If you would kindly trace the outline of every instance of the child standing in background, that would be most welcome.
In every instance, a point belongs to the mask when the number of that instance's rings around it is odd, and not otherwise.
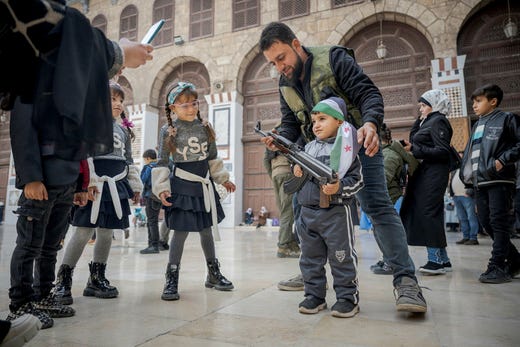
[[[152,193],[151,171],[157,164],[157,155],[155,149],[148,149],[143,154],[143,159],[145,164],[141,172],[141,180],[143,184],[143,196],[145,203],[145,210],[147,218],[148,242],[148,247],[140,251],[141,254],[150,254],[159,253],[159,227],[158,223],[159,215],[162,205],[161,201]]]
[[[133,199],[134,204],[138,202],[142,186],[137,168],[133,164],[131,145],[132,133],[130,129],[131,123],[127,121],[123,111],[124,92],[119,84],[111,83],[110,87],[112,104],[113,128],[114,152],[88,159],[90,176],[89,191],[93,198],[85,207],[77,208],[74,212],[72,223],[76,228],[66,248],[62,264],[59,270],[55,290],[56,297],[64,304],[69,305],[73,302],[71,291],[73,270],[77,263],[87,243],[95,231],[97,235],[93,255],[93,261],[89,264],[90,274],[86,287],[83,292],[83,296],[94,296],[100,298],[113,298],[118,296],[118,291],[105,277],[105,271],[112,241],[113,229],[125,229],[129,227],[129,221],[128,217],[131,213],[129,199]],[[123,126],[116,122],[120,116],[123,120]]]
[[[190,232],[198,232],[209,272],[204,286],[226,291],[234,289],[233,284],[220,273],[220,265],[215,256],[215,247],[211,227],[216,228],[218,223],[225,217],[213,181],[223,185],[228,192],[235,192],[235,186],[229,179],[229,173],[223,166],[222,160],[218,158],[214,131],[208,123],[202,121],[200,116],[198,95],[192,83],[178,82],[169,92],[167,96],[166,111],[169,127],[160,140],[162,144],[158,166],[152,170],[152,189],[154,194],[160,198],[165,207],[165,218],[168,228],[174,230],[170,245],[169,260],[166,271],[166,283],[161,298],[165,300],[179,300],[178,284],[180,265],[185,241]],[[170,153],[173,159],[173,171],[171,175],[168,165]],[[177,117],[176,121],[172,121],[172,111]]]
[[[332,97],[318,103],[311,111],[313,129],[316,139],[305,145],[305,151],[330,167],[338,174],[338,181],[321,186],[310,177],[297,193],[297,199],[301,207],[299,235],[301,248],[300,265],[304,282],[305,299],[299,305],[299,313],[314,314],[328,307],[325,300],[327,280],[324,266],[328,260],[333,278],[333,284],[337,301],[330,309],[333,316],[343,318],[353,317],[359,310],[358,301],[357,255],[354,248],[355,238],[350,206],[355,193],[363,187],[361,164],[357,155],[359,148],[356,138],[356,129],[351,125],[345,122],[346,106],[342,98]],[[326,208],[320,208],[320,193],[329,196],[330,206]],[[304,173],[300,165],[295,165],[293,171],[295,177],[302,177]]]
[[[520,254],[509,238],[514,231],[513,199],[515,190],[516,172],[515,164],[520,158],[520,117],[515,114],[499,110],[498,108],[503,98],[503,91],[497,85],[489,84],[476,89],[471,96],[474,112],[479,118],[473,128],[471,138],[466,147],[461,164],[460,175],[462,182],[466,185],[474,187],[475,191],[478,219],[485,230],[493,240],[491,255],[486,271],[480,275],[479,281],[483,283],[501,283],[510,282],[512,278],[520,274]]]

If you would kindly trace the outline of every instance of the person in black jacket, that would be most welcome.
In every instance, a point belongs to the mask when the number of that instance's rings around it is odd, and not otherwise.
[[[259,42],[260,49],[266,58],[281,74],[279,84],[282,119],[279,133],[294,143],[300,140],[310,143],[315,137],[312,132],[311,109],[320,101],[333,96],[340,96],[345,102],[348,109],[347,120],[357,128],[357,140],[363,147],[359,154],[365,187],[356,194],[363,210],[370,216],[374,226],[374,234],[379,247],[393,269],[393,283],[396,293],[396,307],[398,311],[422,313],[427,312],[427,305],[415,276],[415,266],[409,254],[403,225],[389,198],[384,172],[383,156],[379,146],[378,130],[383,122],[384,112],[383,100],[379,90],[356,62],[350,49],[338,46],[327,46],[309,47],[303,46],[291,29],[283,23],[274,22],[269,24],[263,29]],[[298,276],[279,284],[279,288],[286,290],[303,290],[303,284]],[[265,137],[260,140],[271,150],[275,150],[272,137]],[[298,226],[297,215],[295,212],[295,222]]]
[[[65,5],[65,1],[47,1],[43,0],[11,1],[0,1],[0,21],[3,25],[0,29],[0,47],[10,47],[0,52],[0,66],[2,73],[0,84],[1,108],[11,110],[10,135],[14,162],[16,169],[16,187],[23,190],[18,202],[17,241],[11,260],[10,312],[6,320],[13,321],[27,313],[36,316],[40,321],[43,329],[53,326],[53,317],[66,317],[74,315],[74,310],[59,303],[52,292],[57,252],[62,238],[68,228],[68,219],[77,187],[80,170],[80,161],[90,155],[110,152],[113,146],[112,129],[108,80],[126,66],[135,68],[150,59],[153,47],[124,41],[118,44],[107,39],[101,31],[92,27],[88,19],[78,11]]]
[[[409,180],[400,213],[408,236],[408,244],[414,246],[427,246],[428,262],[418,270],[422,273],[428,275],[438,275],[451,271],[451,264],[446,251],[446,237],[444,227],[444,194],[446,190],[449,178],[450,150],[450,143],[453,131],[447,117],[451,109],[451,104],[449,98],[443,91],[434,89],[426,92],[419,98],[419,109],[421,114],[412,127],[409,139],[406,143],[405,149],[412,152],[415,158],[420,160],[420,164]]]
[[[474,186],[476,195],[477,215],[483,227],[493,240],[493,246],[487,270],[479,276],[479,281],[483,283],[501,283],[508,282],[520,273],[520,255],[517,249],[510,241],[510,237],[514,230],[513,200],[515,188],[516,172],[515,164],[520,158],[520,117],[515,114],[502,111],[498,109],[503,97],[503,91],[496,85],[488,84],[476,89],[472,94],[473,109],[479,119],[474,125],[471,138],[466,147],[461,166],[460,177],[464,184]]]

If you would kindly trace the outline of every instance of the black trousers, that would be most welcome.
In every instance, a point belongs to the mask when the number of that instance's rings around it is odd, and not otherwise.
[[[510,242],[510,237],[514,229],[514,218],[513,199],[515,190],[513,185],[501,184],[497,184],[485,187],[479,187],[476,191],[477,214],[480,222],[485,230],[493,240],[492,253],[489,263],[503,268],[507,262],[518,262],[520,258],[517,248]]]
[[[148,242],[149,246],[158,246],[159,236],[159,227],[158,223],[159,219],[159,214],[162,207],[162,202],[158,201],[151,198],[146,198],[145,205],[146,203],[146,208],[145,208],[147,219],[148,238]]]
[[[17,236],[16,245],[11,258],[10,275],[11,287],[8,292],[11,300],[11,310],[15,310],[27,302],[35,300],[48,295],[52,289],[55,278],[55,271],[56,257],[61,238],[65,233],[69,225],[69,214],[71,210],[76,183],[68,185],[46,187],[49,199],[40,201],[27,199],[22,192],[18,203],[19,207],[16,212],[19,216],[17,222]]]

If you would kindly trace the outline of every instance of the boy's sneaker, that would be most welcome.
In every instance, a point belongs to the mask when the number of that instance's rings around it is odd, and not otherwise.
[[[445,274],[446,272],[444,268],[443,264],[433,263],[435,262],[428,261],[425,265],[419,268],[420,272],[426,275],[436,275]]]
[[[502,283],[511,282],[511,275],[505,270],[493,264],[490,264],[487,269],[484,273],[480,275],[479,280],[480,282],[485,283],[499,284]]]
[[[39,320],[41,324],[41,329],[46,329],[52,327],[54,322],[52,318],[45,312],[36,308],[35,307],[32,302],[29,302],[10,312],[5,320],[13,321],[22,316],[28,314],[35,316]]]
[[[469,240],[468,240],[463,244],[466,245],[479,245],[479,244],[478,240],[474,239],[475,240],[471,239]]]
[[[160,251],[162,251],[169,250],[169,246],[167,242],[161,241],[159,241],[159,246],[158,246]]]
[[[49,295],[37,302],[33,302],[34,307],[39,310],[46,312],[51,318],[59,318],[70,317],[75,315],[75,311],[72,307],[61,304],[57,299],[53,293],[50,293]]]
[[[305,314],[315,314],[319,312],[321,310],[325,309],[327,306],[325,299],[321,299],[313,296],[312,295],[308,295],[299,305],[299,312]]]
[[[520,259],[517,259],[517,260],[510,263],[508,268],[511,278],[513,278],[519,275],[520,273]]]
[[[331,307],[331,312],[332,316],[342,318],[349,318],[355,316],[359,311],[359,306],[348,300],[344,299],[338,299],[336,303]]]
[[[385,264],[384,261],[378,261],[377,263],[370,266],[370,270],[372,271],[375,269],[373,268],[381,267]]]
[[[2,347],[7,347],[22,346],[36,335],[38,331],[41,327],[41,322],[34,316],[29,314],[25,314],[11,321],[11,325],[6,335],[0,343]]]
[[[455,242],[455,243],[460,245],[464,244],[468,241],[470,240],[466,238],[462,238],[462,239]]]
[[[382,262],[382,266],[376,267],[373,268],[372,271],[374,274],[383,275],[391,275],[393,274],[393,270],[391,266],[384,262]]]
[[[402,311],[416,313],[425,313],[427,310],[427,305],[422,293],[421,289],[416,281],[412,278],[403,276],[401,279],[400,283],[395,286],[394,293],[396,300],[397,311]]]
[[[147,248],[140,250],[140,254],[156,254],[160,253],[159,247],[157,246],[148,246]]]
[[[278,289],[284,291],[300,291],[304,290],[304,284],[303,279],[301,274],[287,280],[283,280],[278,283]]]
[[[451,262],[447,262],[442,264],[443,267],[445,272],[452,272],[453,270],[452,271],[452,266]]]

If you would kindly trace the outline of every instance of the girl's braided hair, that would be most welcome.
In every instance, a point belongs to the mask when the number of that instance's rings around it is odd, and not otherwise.
[[[168,95],[170,95],[171,91],[180,86],[177,84],[171,88],[166,97],[165,110],[168,126],[172,128],[175,128],[172,117],[172,112],[170,108],[171,104],[168,99]],[[208,141],[211,142],[215,141],[216,137],[214,130],[209,123],[203,120],[200,113],[200,109],[197,112],[197,119],[202,123],[206,130],[208,137]],[[185,88],[177,95],[175,99],[182,95],[189,97],[191,96],[198,100],[198,94],[196,90],[191,88]],[[171,153],[175,153],[176,149],[174,138],[176,133],[170,134],[166,140],[166,144],[168,148]]]
[[[132,141],[135,139],[135,135],[131,128],[134,125],[127,118],[125,112],[123,111],[120,115],[120,116],[122,120],[122,125],[128,132]],[[114,82],[110,82],[110,90],[113,95],[121,97],[124,101],[125,97],[125,94],[123,88],[119,84]]]

